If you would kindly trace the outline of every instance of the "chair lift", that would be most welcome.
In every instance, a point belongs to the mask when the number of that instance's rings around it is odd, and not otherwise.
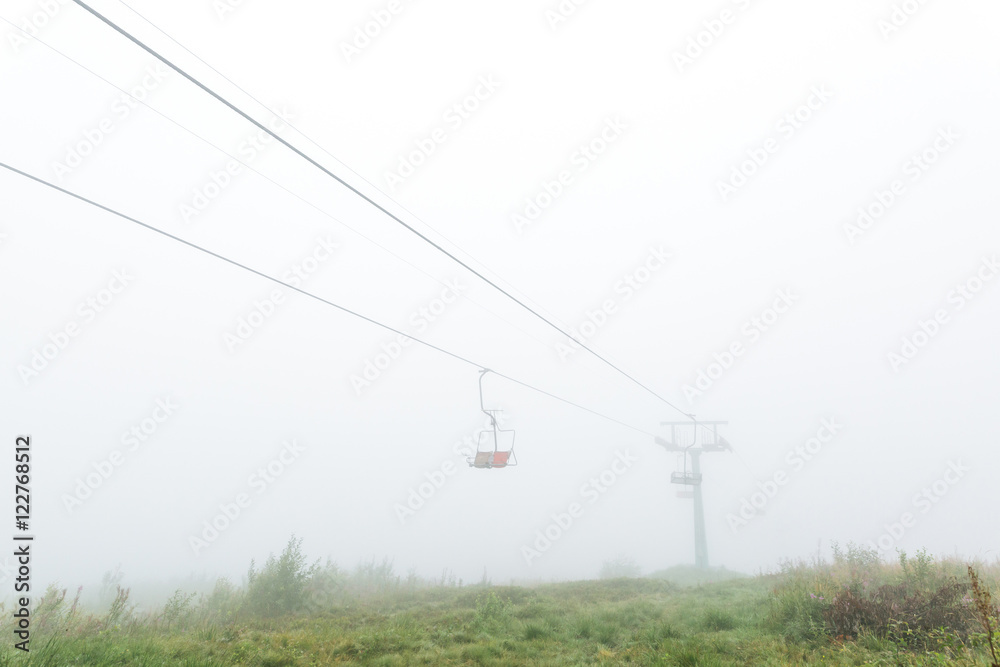
[[[687,485],[700,485],[704,476],[700,473],[696,474],[687,470],[687,451],[680,455],[683,457],[684,461],[683,468],[683,472],[675,472],[671,473],[671,483]]]
[[[477,439],[477,450],[474,457],[469,457],[467,461],[470,467],[481,468],[501,468],[518,465],[513,451],[514,437],[515,431],[511,429],[500,429],[496,416],[502,411],[485,409],[483,397],[483,377],[491,371],[487,369],[482,369],[479,382],[481,411],[489,417],[491,428],[479,432]]]
[[[688,449],[694,446],[697,441],[697,421],[695,421],[693,439],[690,445],[684,448],[680,455],[683,459],[683,472],[671,472],[671,483],[693,486],[697,486],[702,483],[703,475],[700,473],[688,472],[687,462],[688,460]],[[690,415],[694,419],[694,415]]]

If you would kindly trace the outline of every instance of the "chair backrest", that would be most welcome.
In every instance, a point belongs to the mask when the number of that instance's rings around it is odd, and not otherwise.
[[[487,452],[477,452],[476,456],[473,463],[474,467],[481,468],[485,468],[489,466],[491,457],[493,452],[485,451]]]
[[[504,452],[498,451],[493,454],[492,463],[493,467],[504,467],[508,464],[508,460],[510,455],[509,451]]]

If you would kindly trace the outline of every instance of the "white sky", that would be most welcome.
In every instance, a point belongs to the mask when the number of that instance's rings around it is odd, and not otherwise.
[[[549,13],[558,3],[399,2],[389,24],[348,60],[344,46],[390,3],[243,2],[230,12],[207,0],[182,3],[94,0],[92,6],[264,123],[279,109],[292,121],[279,134],[337,174],[570,329],[611,298],[616,310],[587,342],[685,412],[730,421],[724,432],[738,452],[704,457],[710,561],[748,571],[814,552],[818,543],[876,540],[908,511],[916,519],[890,547],[996,558],[997,544],[980,515],[994,504],[1000,279],[987,280],[970,301],[957,293],[1000,249],[996,196],[1000,72],[999,7],[984,0],[927,3],[886,35],[894,2],[587,2],[553,27]],[[120,564],[131,580],[193,572],[239,574],[298,534],[308,554],[350,565],[373,555],[433,577],[446,568],[468,580],[593,577],[604,559],[629,555],[648,571],[693,559],[691,505],[667,481],[677,462],[646,435],[683,416],[583,352],[560,358],[557,333],[274,141],[259,150],[246,142],[257,130],[175,73],[151,78],[157,61],[71,2],[2,0],[0,15],[49,46],[0,21],[1,161],[277,277],[313,253],[320,238],[340,246],[303,285],[313,293],[637,428],[630,430],[491,375],[486,378],[487,406],[501,406],[517,434],[518,468],[472,471],[452,446],[482,426],[475,367],[413,344],[359,395],[351,381],[394,335],[287,289],[271,317],[233,351],[225,340],[276,285],[7,171],[0,170],[1,437],[32,434],[32,532],[37,535],[35,577],[73,584]],[[402,526],[394,506],[447,461],[458,471]],[[188,538],[244,491],[252,504],[197,556]],[[584,515],[528,566],[521,549],[574,501]],[[763,481],[784,470],[789,479],[759,515],[734,533],[731,517]],[[746,350],[703,394],[690,400],[683,388],[735,341]],[[638,461],[593,505],[580,488],[626,450]],[[815,458],[797,470],[785,457],[831,418],[844,426]],[[211,144],[249,163],[188,221],[181,212],[232,159]],[[294,439],[305,451],[258,495],[248,478]],[[124,462],[72,512],[64,498],[117,449]],[[181,406],[134,452],[121,440],[166,398]],[[898,179],[898,193],[885,214],[851,240],[844,228]],[[512,218],[564,171],[565,188],[536,219],[519,229]],[[437,131],[444,141],[392,191],[386,175]],[[939,310],[943,323],[910,360],[895,369],[889,357]],[[743,327],[785,291],[795,296],[791,309],[753,340]],[[92,321],[78,307],[124,270],[132,279]],[[719,187],[741,163],[770,146],[767,161],[724,201]],[[614,288],[648,261],[651,247],[672,255],[637,292]],[[24,376],[33,356],[73,323],[80,329],[37,375]],[[913,500],[958,461],[969,468],[933,505]],[[462,296],[424,329],[416,320],[454,280]],[[719,32],[690,64],[676,59],[707,24]],[[603,133],[613,140],[590,162],[577,151]],[[451,107],[478,91],[482,98],[459,124]],[[127,8],[143,15],[218,71],[211,70]],[[89,154],[68,172],[60,167],[80,145]],[[924,171],[909,161],[927,148],[936,161]],[[145,81],[146,106],[122,98]],[[804,119],[793,132],[781,119],[798,111]]]

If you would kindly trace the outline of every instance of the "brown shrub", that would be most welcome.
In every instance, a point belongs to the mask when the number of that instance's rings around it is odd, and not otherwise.
[[[856,636],[862,632],[915,644],[927,643],[933,632],[942,628],[960,636],[966,636],[975,628],[975,616],[965,597],[970,586],[951,578],[934,589],[926,590],[915,589],[907,584],[883,585],[867,596],[847,587],[834,597],[823,616],[830,634]]]

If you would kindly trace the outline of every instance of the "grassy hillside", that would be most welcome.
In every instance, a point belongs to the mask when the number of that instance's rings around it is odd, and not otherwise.
[[[777,574],[682,586],[660,572],[657,578],[611,579],[530,586],[456,586],[394,576],[389,563],[370,563],[347,572],[332,564],[307,566],[295,541],[260,569],[252,568],[243,587],[223,581],[201,598],[180,592],[155,612],[140,616],[133,612],[123,589],[101,614],[88,613],[61,591],[51,589],[34,610],[31,656],[13,650],[10,638],[0,650],[0,664],[65,665],[410,665],[627,665],[991,665],[985,619],[995,628],[1000,613],[984,592],[997,586],[1000,568],[978,564],[982,579],[979,596],[971,587],[966,565],[951,561],[933,561],[922,554],[888,566],[864,550],[852,547],[829,564],[786,566]],[[5,637],[12,637],[8,610],[3,611]],[[691,579],[692,572],[676,571],[675,576]]]

